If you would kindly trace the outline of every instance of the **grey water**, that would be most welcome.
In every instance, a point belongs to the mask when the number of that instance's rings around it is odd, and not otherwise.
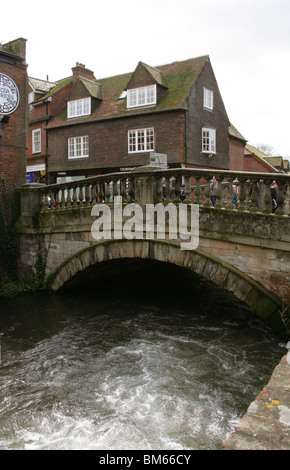
[[[55,449],[174,450],[217,450],[234,429],[252,401],[267,383],[275,367],[285,353],[286,344],[248,307],[228,293],[200,277],[166,264],[142,264],[136,269],[119,270],[108,275],[91,276],[73,284],[70,289],[57,293],[46,292],[9,299],[0,299],[0,340],[1,352],[0,375],[0,449],[51,450]]]

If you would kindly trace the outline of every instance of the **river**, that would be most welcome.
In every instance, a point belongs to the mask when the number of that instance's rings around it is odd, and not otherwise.
[[[141,450],[172,449],[213,450],[220,449],[227,436],[232,432],[249,405],[269,380],[271,374],[285,352],[286,344],[260,319],[246,306],[231,295],[203,279],[184,270],[165,264],[142,264],[127,269],[77,282],[69,290],[57,293],[46,292],[9,299],[0,299],[1,364],[0,393],[0,449],[72,449]]]

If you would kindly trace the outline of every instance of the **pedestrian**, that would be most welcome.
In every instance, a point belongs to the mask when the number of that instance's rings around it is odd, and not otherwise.
[[[234,194],[233,199],[232,201],[234,205],[238,205],[239,203],[238,197],[237,194],[238,194],[237,187],[236,185],[233,185],[233,190]]]
[[[182,202],[184,201],[186,196],[185,191],[185,185],[183,184],[181,188],[180,194],[180,198]]]
[[[218,182],[215,176],[214,175],[210,182],[210,195],[211,201],[214,207],[216,204],[216,194],[218,187]]]
[[[248,190],[248,193],[250,201],[248,209],[249,211],[252,207],[252,202],[253,186],[252,182],[250,182]],[[260,194],[260,190],[259,183],[256,183],[256,190],[257,200],[256,204],[257,210],[259,205],[258,199]]]
[[[272,213],[275,213],[278,207],[277,201],[278,191],[278,186],[275,180],[274,180],[271,185],[270,190],[271,197],[272,201]]]
[[[162,185],[162,190],[163,200],[166,200],[166,181],[165,179]]]

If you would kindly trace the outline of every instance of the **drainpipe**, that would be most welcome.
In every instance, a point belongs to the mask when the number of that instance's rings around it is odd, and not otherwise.
[[[48,177],[47,167],[48,149],[48,133],[46,129],[45,130],[46,139],[45,156],[45,181],[46,185],[49,184]],[[48,126],[49,120],[50,119],[48,113],[48,105],[52,100],[51,96],[50,98],[49,96],[48,99],[46,101],[46,116],[48,117],[46,121],[46,127]]]

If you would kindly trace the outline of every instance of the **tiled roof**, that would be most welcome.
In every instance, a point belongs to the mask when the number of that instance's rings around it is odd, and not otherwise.
[[[60,90],[65,87],[72,83],[72,77],[68,77],[68,78],[61,80],[60,80],[54,84],[56,86],[51,87],[49,91],[38,100],[39,101],[43,101],[52,96]]]
[[[119,100],[120,95],[126,88],[134,72],[97,80],[102,89],[102,100],[94,113],[88,117],[67,121],[64,113],[53,120],[48,127],[76,124],[82,122],[87,122],[132,115],[184,108],[188,97],[193,86],[207,61],[209,61],[209,55],[197,58],[155,67],[146,66],[149,73],[154,74],[155,79],[168,87],[167,91],[157,104],[153,107],[143,108],[136,108],[127,110],[126,104],[126,100]]]
[[[95,98],[102,99],[102,88],[100,84],[84,78],[79,78],[79,79],[83,84],[88,91],[91,96]]]
[[[248,143],[245,147],[246,150],[251,154],[251,153],[254,155],[273,170],[277,172],[278,170],[268,161],[266,157],[267,157],[266,154],[261,151],[255,147],[249,144]],[[245,155],[247,155],[246,153]]]
[[[29,77],[29,81],[31,85],[34,89],[35,90],[39,92],[46,93],[53,87],[56,85],[55,82],[52,82],[35,78]]]
[[[247,141],[243,136],[235,127],[232,123],[230,123],[229,130],[229,135],[237,139],[241,140],[245,142],[247,142]]]

